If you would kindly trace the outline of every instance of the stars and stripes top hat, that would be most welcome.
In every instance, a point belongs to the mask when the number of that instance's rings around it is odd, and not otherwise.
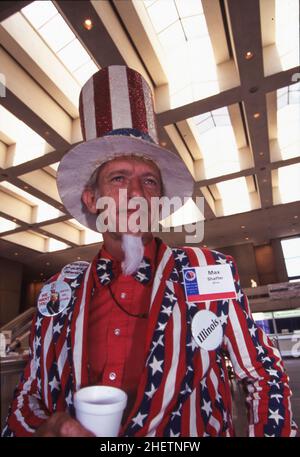
[[[66,208],[74,218],[84,225],[96,231],[96,215],[88,213],[81,200],[82,193],[94,171],[104,163],[115,158],[130,155],[136,155],[152,160],[160,170],[164,187],[164,195],[171,198],[175,196],[188,197],[192,195],[194,183],[192,178],[184,163],[176,154],[162,147],[158,144],[155,115],[151,90],[144,78],[136,71],[125,66],[114,65],[105,68],[94,74],[85,84],[80,92],[79,108],[82,131],[84,141],[70,150],[62,159],[57,174],[57,183],[60,196]]]

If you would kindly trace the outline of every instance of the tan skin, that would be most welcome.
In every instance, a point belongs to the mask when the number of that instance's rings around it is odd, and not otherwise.
[[[118,210],[118,203],[119,189],[127,189],[128,199],[135,197],[144,197],[150,203],[151,197],[157,197],[161,196],[162,188],[160,173],[155,164],[142,158],[132,157],[118,158],[106,163],[101,169],[98,178],[97,186],[100,195],[112,197],[115,201]],[[93,437],[94,435],[83,427],[79,422],[72,418],[66,413],[56,412],[36,431],[35,436],[40,437]],[[105,247],[110,254],[117,260],[122,261],[124,257],[121,247],[122,237],[120,233],[105,232],[103,236]],[[86,189],[82,195],[82,199],[89,211],[93,214],[99,213],[96,207],[97,197],[92,189]],[[151,232],[133,234],[136,236],[141,236],[145,246],[154,238]]]

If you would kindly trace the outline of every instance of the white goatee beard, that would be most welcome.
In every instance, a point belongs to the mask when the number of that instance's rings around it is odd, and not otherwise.
[[[122,239],[122,249],[124,253],[125,257],[122,263],[122,271],[124,275],[130,275],[136,272],[143,258],[144,254],[144,248],[142,238],[138,236],[134,236],[129,234],[123,234]]]

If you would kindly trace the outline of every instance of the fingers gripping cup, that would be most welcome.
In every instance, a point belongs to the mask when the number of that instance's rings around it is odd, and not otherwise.
[[[124,410],[127,403],[127,394],[120,389],[108,386],[91,386],[89,387],[83,388],[76,392],[74,396],[74,405],[76,412],[76,418],[84,427],[93,433],[98,437],[114,437],[118,435]]]

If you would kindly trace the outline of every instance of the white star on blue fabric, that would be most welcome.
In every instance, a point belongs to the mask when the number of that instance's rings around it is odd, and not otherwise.
[[[153,383],[152,383],[150,387],[150,389],[147,393],[146,391],[145,393],[149,399],[152,399],[153,396],[157,390],[157,387],[156,389]]]
[[[34,345],[36,349],[40,346],[41,346],[40,339],[41,341],[41,337],[40,336],[36,336],[34,341]]]
[[[191,346],[193,353],[195,350],[195,349],[199,347],[194,338],[192,336],[191,341],[191,342],[186,345],[189,347]]]
[[[274,386],[278,388],[279,389],[280,387],[278,383],[278,382],[275,381],[277,380],[273,380],[271,381],[267,381],[267,382],[270,386]]]
[[[219,257],[216,261],[216,263],[223,264],[227,264],[227,259],[225,258]]]
[[[139,412],[136,417],[132,419],[133,423],[134,423],[132,427],[136,426],[137,425],[141,427],[143,426],[143,422],[144,420],[147,416],[147,414],[142,414]]]
[[[280,398],[283,398],[283,395],[279,394],[273,394],[269,397],[272,398],[276,398],[277,402],[280,403]]]
[[[175,419],[173,418],[177,416],[181,417],[181,412],[182,404],[181,402],[177,410],[171,413],[171,416],[172,420]]]
[[[271,375],[269,376],[274,376],[278,378],[279,378],[278,371],[270,368],[271,369],[266,369],[266,371]]]
[[[188,393],[191,393],[192,391],[188,384],[186,383],[185,382],[185,387],[183,391],[180,392],[180,394],[184,395]]]
[[[79,281],[78,283],[76,278],[75,281],[74,281],[70,284],[72,288],[76,288],[80,285]]]
[[[211,405],[211,401],[207,401],[207,403],[205,399],[203,399],[203,406],[200,408],[204,410],[207,415],[208,417],[212,411]]]
[[[159,322],[158,325],[158,330],[160,331],[164,331],[166,326],[167,326],[167,322],[165,323],[163,323]]]
[[[172,293],[170,293],[166,292],[165,297],[165,298],[169,300],[173,303],[173,301],[176,302],[177,300],[174,294]]]
[[[167,314],[169,317],[172,313],[172,308],[171,306],[167,307],[163,305],[162,307],[162,311],[160,312]]]
[[[237,293],[237,300],[240,301],[241,301],[241,300],[243,296],[243,292],[242,294],[241,288]]]
[[[53,333],[57,333],[55,332],[60,333],[61,331],[61,327],[62,329],[63,325],[60,325],[58,322],[53,328]]]
[[[220,321],[222,325],[227,323],[228,315],[225,315],[223,311],[222,311],[220,316],[219,317],[219,321]]]
[[[256,347],[256,348],[258,351],[258,356],[260,354],[264,354],[264,350],[262,346],[258,344]]]
[[[249,328],[249,333],[250,333],[252,337],[255,337],[256,336],[255,331],[256,333],[257,329],[254,325],[254,323],[250,329]]]
[[[50,387],[51,389],[51,393],[54,389],[59,390],[59,386],[60,386],[59,382],[55,376],[54,376],[52,380],[52,381],[49,382]]]
[[[37,316],[37,320],[35,324],[36,329],[38,330],[41,325],[42,321],[42,318],[38,317]]]
[[[152,371],[152,375],[153,375],[157,372],[163,372],[161,365],[163,364],[163,360],[160,361],[156,359],[155,355],[153,358],[153,362],[150,364],[148,365],[151,367]]]
[[[176,260],[182,261],[185,257],[186,259],[186,255],[183,251],[182,253],[179,253],[175,259]]]
[[[284,416],[283,418],[279,413],[279,409],[278,409],[274,411],[270,409],[269,410],[270,414],[269,419],[273,419],[276,422],[277,426],[280,420],[284,420]]]

